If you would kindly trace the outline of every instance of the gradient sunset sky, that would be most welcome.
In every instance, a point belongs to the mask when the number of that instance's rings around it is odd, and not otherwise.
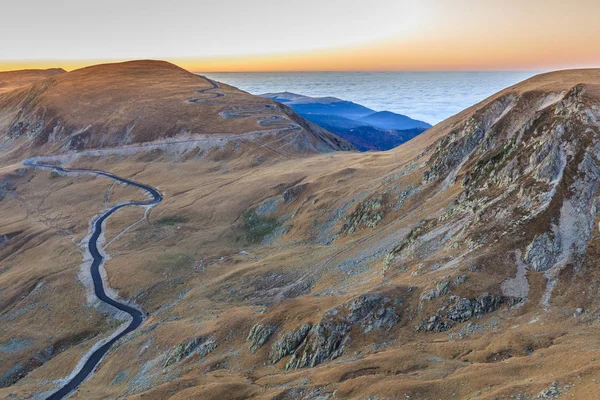
[[[19,0],[2,5],[0,29],[0,69],[61,67],[71,69],[95,63],[145,58],[166,59],[194,71],[211,72],[220,71],[435,70],[545,70],[586,67],[600,67],[600,0],[426,0],[416,1],[394,0],[310,0],[296,1],[274,0],[93,0],[49,2],[45,0]]]

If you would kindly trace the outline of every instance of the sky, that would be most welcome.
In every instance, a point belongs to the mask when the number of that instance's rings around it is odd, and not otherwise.
[[[480,70],[545,70],[584,67],[600,67],[600,22],[600,0],[301,0],[101,0],[0,0],[0,69],[61,67],[72,69],[95,63],[136,59],[166,59],[194,71],[241,71]]]

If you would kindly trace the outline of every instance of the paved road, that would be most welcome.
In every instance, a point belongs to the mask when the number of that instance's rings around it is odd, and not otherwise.
[[[193,98],[189,100],[189,102],[196,103],[200,103],[206,100],[213,98],[223,97],[226,95],[223,93],[218,93],[220,92],[212,93],[206,93],[212,90],[220,88],[219,87],[219,85],[215,82],[205,77],[202,77],[206,80],[212,85],[212,87],[205,89],[196,91],[198,92],[196,93],[203,94],[207,94],[209,95],[204,97],[198,98]]]
[[[88,243],[88,249],[93,258],[91,266],[91,274],[93,281],[94,291],[99,300],[131,316],[131,320],[126,328],[91,353],[82,368],[62,387],[46,398],[50,400],[62,399],[76,389],[80,383],[86,379],[94,370],[108,350],[121,338],[138,328],[145,319],[143,312],[127,304],[114,299],[107,295],[100,271],[100,267],[105,261],[98,248],[98,240],[102,232],[102,226],[104,221],[119,209],[130,206],[144,206],[155,205],[162,201],[162,195],[154,188],[99,170],[71,169],[42,163],[38,161],[25,160],[23,164],[36,168],[50,169],[64,173],[83,173],[99,175],[145,190],[153,197],[149,201],[130,201],[116,205],[93,220],[92,233]]]

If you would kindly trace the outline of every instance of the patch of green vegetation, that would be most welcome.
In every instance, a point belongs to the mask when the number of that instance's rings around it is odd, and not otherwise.
[[[158,219],[157,222],[159,225],[166,226],[173,226],[175,225],[184,223],[188,221],[188,218],[184,216],[178,215],[167,215],[169,216],[164,216]]]
[[[251,243],[260,243],[264,237],[269,235],[281,225],[276,218],[264,217],[257,214],[254,209],[251,210],[247,210],[243,215],[246,232],[246,238]]]

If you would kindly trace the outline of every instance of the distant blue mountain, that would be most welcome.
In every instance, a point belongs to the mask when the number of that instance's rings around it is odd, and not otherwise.
[[[268,93],[261,96],[283,103],[291,107],[295,111],[300,114],[319,114],[334,115],[351,119],[358,119],[369,115],[375,113],[375,111],[361,105],[349,101],[345,101],[334,97],[313,98],[288,92],[280,93]]]
[[[280,93],[268,93],[260,96],[286,104],[303,117],[352,143],[359,151],[376,150],[387,150],[397,146],[411,139],[430,127],[431,125],[423,121],[415,120],[403,115],[387,111],[377,112],[362,105],[332,97],[314,98],[287,92]]]
[[[398,130],[420,128],[427,129],[432,126],[425,122],[413,119],[404,115],[398,114],[388,111],[381,111],[383,112],[378,112],[359,118],[358,120],[382,129],[396,129]]]

